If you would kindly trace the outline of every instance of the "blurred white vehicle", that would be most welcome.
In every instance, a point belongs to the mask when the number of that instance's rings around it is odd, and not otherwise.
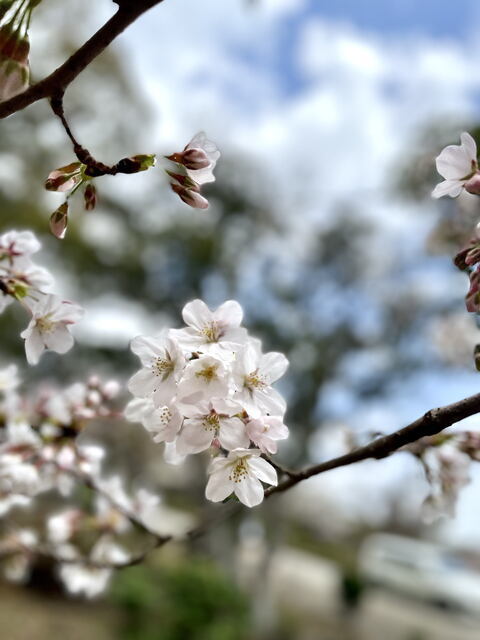
[[[360,549],[359,558],[359,568],[361,575],[367,583],[388,589],[397,591],[409,596],[450,608],[459,609],[480,615],[480,571],[458,552],[429,542],[390,534],[374,534],[367,538]]]

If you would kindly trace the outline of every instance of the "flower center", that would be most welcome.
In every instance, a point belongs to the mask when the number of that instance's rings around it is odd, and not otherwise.
[[[159,411],[159,417],[160,421],[164,426],[168,425],[172,417],[172,413],[168,407],[164,405]]]
[[[244,383],[247,388],[251,391],[255,389],[262,389],[268,386],[264,376],[258,373],[258,370],[252,372],[247,376],[245,376]]]
[[[247,478],[248,476],[248,463],[246,458],[240,458],[235,464],[229,477],[230,481],[238,483]]]
[[[207,343],[212,343],[217,342],[222,335],[220,328],[216,322],[212,320],[212,322],[208,324],[203,327],[201,333],[206,339]]]
[[[162,378],[162,380],[166,380],[171,373],[172,373],[174,368],[174,364],[171,359],[167,359],[157,358],[154,363],[153,368],[154,374]]]
[[[213,431],[215,434],[218,433],[220,426],[220,420],[218,414],[212,413],[209,415],[204,417],[203,422],[202,420],[202,425],[206,431]]]
[[[206,366],[195,374],[197,378],[204,378],[205,382],[209,383],[217,379],[217,371],[218,365],[210,365]]]
[[[43,333],[50,333],[53,329],[55,325],[55,324],[51,319],[51,315],[47,315],[45,316],[37,319],[36,321],[36,325],[42,334]]]

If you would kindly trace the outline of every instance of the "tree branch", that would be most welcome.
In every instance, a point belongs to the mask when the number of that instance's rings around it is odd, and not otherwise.
[[[452,404],[439,408],[431,410],[404,428],[389,435],[378,438],[366,445],[334,459],[309,467],[302,471],[289,473],[288,478],[279,483],[276,487],[265,490],[265,498],[273,494],[285,491],[302,481],[326,471],[345,466],[367,459],[380,459],[390,455],[404,446],[414,442],[425,436],[435,435],[444,429],[470,416],[480,413],[480,394],[476,394]]]
[[[118,0],[119,9],[95,34],[66,61],[51,74],[22,93],[0,104],[0,119],[19,111],[39,100],[61,94],[86,67],[112,43],[114,39],[144,13],[164,0]]]

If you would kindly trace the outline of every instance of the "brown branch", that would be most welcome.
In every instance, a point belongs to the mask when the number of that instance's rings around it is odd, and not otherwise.
[[[72,143],[74,152],[80,162],[86,166],[85,175],[92,177],[99,177],[105,175],[130,174],[138,172],[140,169],[139,157],[130,157],[123,158],[113,165],[108,165],[98,161],[78,142],[71,129],[65,116],[63,102],[63,90],[54,94],[49,101],[53,112],[60,120],[68,136]]]
[[[425,436],[435,435],[444,429],[470,416],[480,413],[480,394],[476,394],[452,404],[439,408],[431,410],[404,428],[389,435],[378,438],[366,445],[341,456],[307,468],[298,472],[290,472],[289,476],[275,487],[271,487],[265,491],[265,498],[273,494],[285,491],[302,481],[330,470],[352,464],[367,459],[381,459],[390,455],[406,445],[414,442]]]
[[[112,42],[118,36],[140,16],[164,0],[116,0],[119,7],[118,11],[81,47],[67,60],[48,76],[22,93],[0,104],[0,119],[8,116],[23,109],[39,100],[61,94],[89,64],[109,46]]]

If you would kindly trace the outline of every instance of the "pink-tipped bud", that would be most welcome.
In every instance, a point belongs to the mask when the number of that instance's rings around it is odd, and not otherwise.
[[[180,185],[175,183],[171,183],[170,185],[172,189],[181,199],[185,203],[193,208],[203,209],[207,209],[209,205],[208,200],[202,196],[199,192],[188,189]]]
[[[200,186],[192,179],[188,176],[184,174],[176,173],[169,170],[164,171],[175,181],[180,185],[188,189],[193,191],[200,192]]]
[[[166,156],[167,159],[171,161],[179,164],[190,170],[198,170],[210,166],[211,162],[204,150],[197,148],[188,148],[183,151],[184,152],[171,154],[170,156]]]
[[[78,162],[75,162],[50,172],[45,183],[45,188],[50,191],[66,192],[74,188],[78,183],[82,181],[82,169],[84,165]]]
[[[91,211],[95,209],[97,202],[97,193],[96,189],[94,185],[90,183],[88,183],[85,189],[84,194],[84,203],[86,211]]]
[[[51,215],[49,223],[52,234],[59,239],[64,239],[68,223],[68,204],[69,203],[65,202],[55,211]]]
[[[480,172],[476,172],[464,185],[466,191],[474,195],[480,195]]]

